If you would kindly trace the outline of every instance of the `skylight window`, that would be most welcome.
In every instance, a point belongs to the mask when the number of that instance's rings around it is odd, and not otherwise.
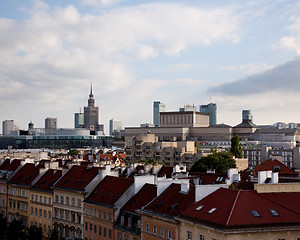
[[[255,210],[250,210],[250,211],[254,217],[260,217],[259,213]]]
[[[278,212],[274,209],[269,209],[269,210],[273,216],[279,216]]]
[[[217,208],[212,208],[206,213],[210,214],[214,212]]]
[[[194,210],[198,211],[201,210],[204,206],[205,205],[201,205],[199,206]]]

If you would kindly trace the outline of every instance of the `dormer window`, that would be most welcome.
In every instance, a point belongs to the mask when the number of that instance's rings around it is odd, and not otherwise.
[[[218,208],[212,208],[206,213],[211,214]]]
[[[128,227],[131,227],[132,223],[132,221],[131,217],[128,217]]]
[[[124,217],[125,216],[121,215],[121,219],[120,224],[123,225],[124,225]]]
[[[201,205],[199,206],[194,210],[198,211],[201,210],[204,206],[205,205]]]
[[[250,210],[250,211],[254,217],[260,217],[259,213],[255,210]]]
[[[273,216],[279,216],[278,212],[274,209],[269,209],[269,210]]]

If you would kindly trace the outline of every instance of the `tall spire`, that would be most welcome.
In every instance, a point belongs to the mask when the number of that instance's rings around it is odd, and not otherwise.
[[[89,97],[92,98],[93,97],[92,88],[92,83],[91,81],[90,93]]]

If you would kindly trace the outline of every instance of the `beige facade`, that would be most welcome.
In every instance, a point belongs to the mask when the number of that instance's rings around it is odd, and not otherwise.
[[[254,190],[255,190],[259,193],[264,193],[281,192],[300,192],[300,183],[296,182],[298,183],[279,183],[269,184],[271,183],[265,184],[255,184],[254,186]]]
[[[192,111],[189,111],[185,112],[160,112],[160,126],[163,127],[205,127],[209,126],[209,114]]]
[[[86,193],[74,191],[54,189],[53,192],[53,222],[54,226],[59,230],[60,237],[64,237],[72,239],[77,238],[83,238],[83,201],[85,197]]]
[[[41,191],[35,190],[31,190],[30,193],[30,202],[29,207],[30,211],[28,211],[28,225],[33,226],[39,227],[42,229],[43,235],[44,237],[48,237],[50,232],[52,231],[52,200],[53,202],[52,196],[52,192]]]
[[[114,238],[114,210],[113,208],[105,207],[94,204],[84,203],[84,210],[85,208],[84,219],[85,223],[84,236],[85,239],[104,239],[102,240],[111,239],[116,239],[118,238]]]
[[[141,160],[154,160],[157,162],[163,162],[168,166],[172,166],[176,164],[183,163],[187,165],[187,167],[191,166],[194,162],[200,158],[200,154],[197,154],[197,150],[194,144],[194,141],[159,142],[158,141],[158,137],[155,136],[155,134],[146,134],[135,137],[126,137],[126,160],[132,163],[137,162]]]
[[[285,226],[275,227],[261,227],[232,229],[224,229],[211,225],[212,226],[202,224],[197,222],[189,221],[184,219],[180,219],[180,240],[202,240],[206,239],[213,240],[211,239],[220,240],[247,240],[251,239],[262,240],[268,239],[273,240],[283,239],[288,240],[294,240],[299,238],[300,234],[300,229],[299,225],[297,226],[283,227]]]
[[[7,199],[8,203],[7,210],[7,214],[8,222],[10,222],[14,220],[14,219],[21,220],[25,226],[28,226],[28,215],[29,207],[28,209],[29,203],[29,193],[30,189],[29,186],[24,186],[16,184],[12,184],[8,183],[8,195]]]

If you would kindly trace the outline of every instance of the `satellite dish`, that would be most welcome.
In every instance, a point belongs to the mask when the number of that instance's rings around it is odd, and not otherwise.
[[[273,167],[272,171],[274,172],[278,172],[278,174],[281,170],[280,166],[277,165]]]

